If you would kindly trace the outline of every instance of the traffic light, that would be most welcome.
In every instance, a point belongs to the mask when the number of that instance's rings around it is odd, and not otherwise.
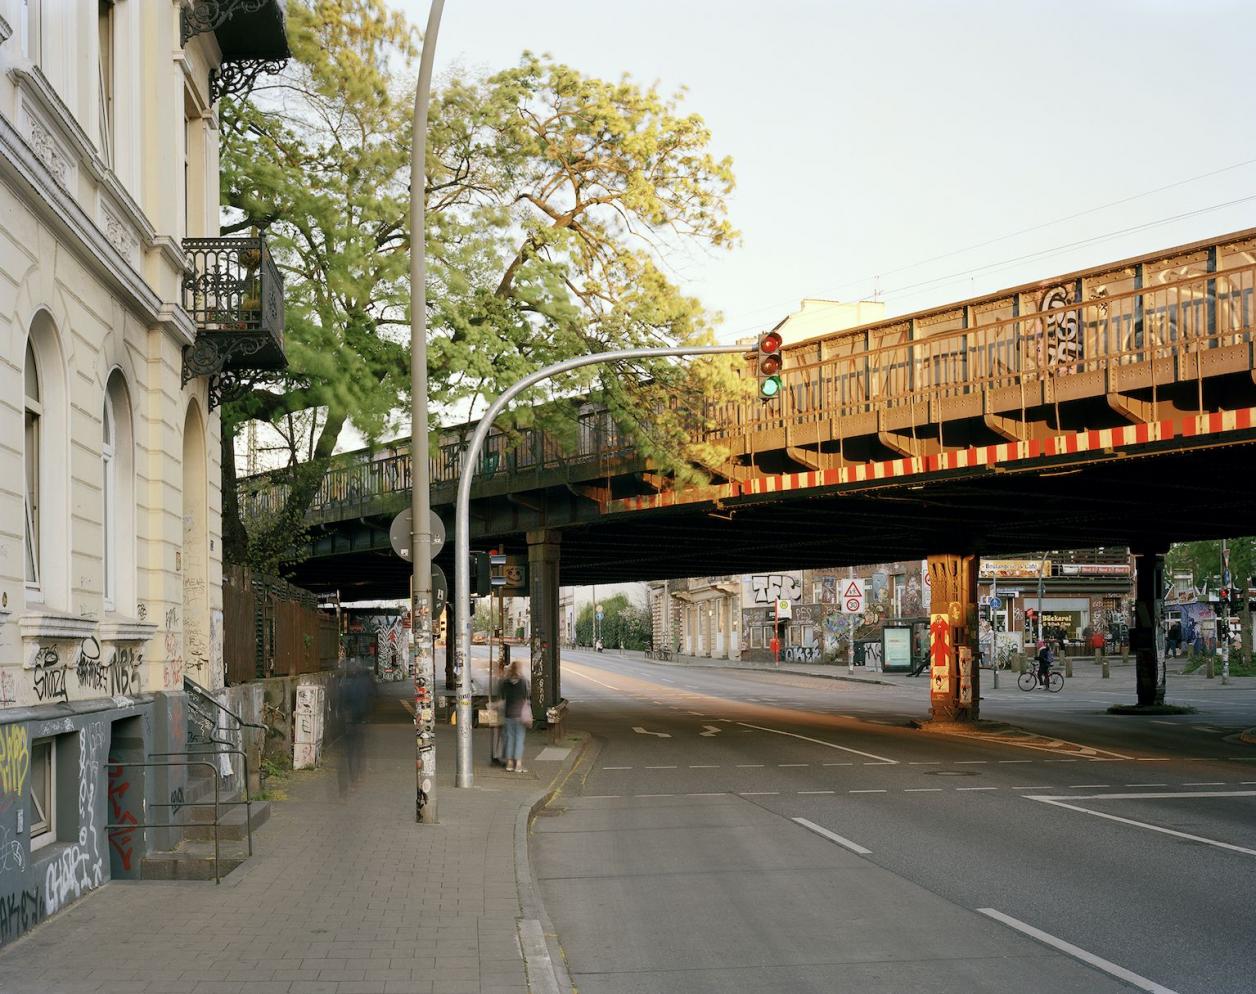
[[[473,551],[470,555],[470,591],[473,596],[487,596],[491,591],[491,560],[489,552]]]
[[[768,331],[761,335],[758,342],[757,369],[759,380],[759,392],[762,400],[771,400],[778,396],[782,389],[781,371],[783,363],[783,355],[781,351],[783,343],[782,337],[777,331]]]

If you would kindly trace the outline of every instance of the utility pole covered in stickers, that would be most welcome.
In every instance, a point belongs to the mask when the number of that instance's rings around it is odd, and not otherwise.
[[[975,555],[948,554],[929,557],[928,561],[930,598],[930,693],[932,718],[939,721],[976,721],[979,710],[979,669],[976,663],[978,629],[977,602],[978,559]]]

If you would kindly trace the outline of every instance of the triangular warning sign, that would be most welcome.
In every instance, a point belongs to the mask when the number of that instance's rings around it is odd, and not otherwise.
[[[858,598],[862,596],[862,592],[857,582],[852,580],[842,595],[844,597],[853,597]]]

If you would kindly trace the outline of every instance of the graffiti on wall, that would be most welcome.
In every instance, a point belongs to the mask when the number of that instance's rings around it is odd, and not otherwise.
[[[165,661],[163,665],[163,686],[167,688],[177,688],[183,686],[184,662],[181,649],[178,628],[178,608],[170,608],[165,612],[162,632],[163,636]]]
[[[67,667],[61,663],[59,654],[54,647],[43,647],[36,650],[32,676],[34,693],[39,702],[54,701],[66,702],[67,698],[66,681]]]
[[[210,614],[209,647],[209,671],[215,681],[225,683],[225,674],[223,650],[223,611],[213,609]]]
[[[111,650],[108,659],[102,661],[101,647],[94,637],[88,637],[81,645],[76,656],[75,671],[80,690],[113,696],[140,693],[140,676],[142,655],[135,647],[121,646]]]
[[[44,914],[53,915],[67,903],[104,883],[104,872],[97,821],[97,774],[105,757],[105,726],[99,722],[80,729],[79,772],[79,832],[77,842],[67,847],[47,864],[44,883]]]
[[[108,772],[108,796],[111,824],[136,825],[137,821],[134,814],[126,808],[126,796],[130,788],[126,770],[119,766],[110,766]],[[117,855],[123,869],[129,872],[132,868],[134,828],[111,829],[109,833],[110,845]]]
[[[745,586],[743,604],[768,605],[780,600],[799,602],[802,598],[802,581],[800,573],[749,574],[745,579]]]
[[[7,708],[17,703],[16,683],[12,672],[7,668],[0,668],[0,708]]]
[[[0,725],[0,800],[19,798],[25,788],[30,769],[30,756],[28,732],[24,725]]]
[[[0,942],[7,942],[16,938],[35,926],[41,918],[41,905],[39,888],[36,886],[0,896]]]

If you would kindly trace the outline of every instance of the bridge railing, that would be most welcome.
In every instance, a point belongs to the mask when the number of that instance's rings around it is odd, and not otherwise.
[[[754,400],[710,404],[707,422],[718,425],[705,437],[716,440],[852,416],[909,411],[911,423],[928,423],[936,414],[934,403],[997,390],[1020,390],[1023,404],[1037,386],[1081,375],[1149,364],[1153,367],[1176,363],[1176,377],[1202,378],[1203,362],[1183,363],[1184,357],[1225,346],[1250,343],[1256,321],[1256,265],[1245,252],[1240,263],[1219,271],[1187,272],[1164,270],[1150,275],[1153,285],[1108,293],[1108,286],[1130,285],[1132,268],[1120,271],[1125,280],[1069,278],[1031,296],[1028,292],[986,302],[987,312],[967,305],[926,314],[920,321],[889,321],[787,348],[783,393],[775,404]],[[533,428],[490,434],[475,473],[478,479],[535,474],[564,467],[605,466],[635,455],[631,439],[619,430],[605,410],[581,414],[574,445]],[[409,491],[411,484],[409,455],[401,448],[335,464],[320,483],[311,510],[362,504],[378,496]],[[287,496],[287,485],[273,480],[242,481],[242,513],[276,512]],[[431,456],[431,479],[436,486],[454,483],[461,473],[465,445],[457,439],[442,443]]]
[[[783,391],[778,405],[755,401],[716,406],[711,419],[719,425],[709,436],[716,439],[821,420],[915,407],[926,422],[931,402],[1005,388],[1020,388],[1046,381],[1141,363],[1167,363],[1192,353],[1250,341],[1256,316],[1256,264],[1115,294],[1097,293],[1091,299],[1065,302],[1029,313],[908,339],[909,325],[901,324],[893,342],[875,344],[872,332],[854,332],[833,344],[846,353],[808,361],[795,358],[803,349],[787,350]],[[1200,365],[1194,364],[1193,376],[1203,375]]]
[[[500,475],[514,476],[609,461],[634,454],[630,438],[616,426],[606,410],[580,415],[574,446],[533,427],[511,434],[496,431],[488,436],[474,476],[482,481]],[[361,504],[378,497],[412,490],[411,459],[404,447],[395,447],[383,454],[364,455],[349,461],[337,462],[326,470],[309,508],[313,512]],[[241,481],[241,513],[245,519],[277,514],[290,494],[290,484],[277,480],[273,473]],[[429,458],[432,485],[453,484],[460,478],[465,455],[465,442],[452,441],[441,444]]]

